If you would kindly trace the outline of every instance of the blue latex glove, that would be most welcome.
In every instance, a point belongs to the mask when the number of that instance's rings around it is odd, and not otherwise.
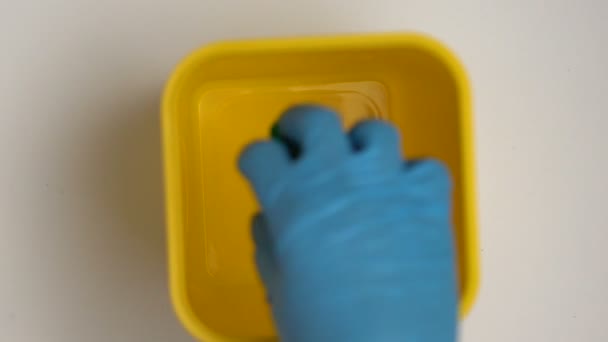
[[[242,171],[251,183],[263,211],[254,218],[253,229],[257,265],[271,302],[274,318],[282,340],[289,342],[453,342],[456,338],[457,316],[457,294],[454,253],[451,225],[451,185],[445,168],[440,163],[430,160],[403,162],[398,131],[386,122],[375,120],[361,122],[348,134],[343,133],[338,116],[327,108],[306,106],[289,109],[279,121],[279,132],[285,141],[272,140],[254,143],[243,152],[239,162]],[[286,145],[297,148],[297,156],[290,152]]]

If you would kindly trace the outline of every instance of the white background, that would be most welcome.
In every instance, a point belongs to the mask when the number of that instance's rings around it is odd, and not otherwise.
[[[608,341],[608,290],[608,209],[604,197],[608,192],[608,94],[608,2],[601,0],[408,1],[404,0],[213,1],[209,0],[0,0],[0,342],[86,342],[191,341],[175,319],[167,296],[160,163],[158,109],[160,91],[173,66],[188,52],[211,41],[233,38],[336,33],[415,30],[432,34],[450,45],[467,65],[474,88],[483,273],[481,293],[474,310],[463,326],[463,342],[549,341]]]

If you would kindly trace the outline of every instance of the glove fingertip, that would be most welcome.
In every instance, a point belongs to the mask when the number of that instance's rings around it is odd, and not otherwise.
[[[286,173],[290,163],[288,153],[285,147],[281,143],[274,141],[258,141],[245,147],[238,160],[238,167],[243,175],[246,177],[251,184],[260,201],[266,198],[266,195],[271,192],[274,185],[279,178]]]
[[[245,176],[250,177],[260,162],[261,157],[260,155],[266,147],[264,146],[268,143],[265,141],[257,141],[247,145],[242,151],[239,156],[238,161],[238,165],[239,169]]]
[[[452,185],[452,178],[449,167],[441,160],[433,158],[426,158],[422,159],[415,159],[406,162],[406,173],[413,179],[431,181],[435,183],[440,184],[449,189]]]

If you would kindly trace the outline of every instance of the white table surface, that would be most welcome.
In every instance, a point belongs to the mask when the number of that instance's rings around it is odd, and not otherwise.
[[[429,33],[448,43],[460,56],[471,74],[475,96],[478,184],[483,267],[482,289],[474,310],[463,325],[462,341],[476,342],[549,341],[608,341],[608,248],[608,206],[603,198],[608,192],[608,24],[608,2],[601,0],[408,1],[404,0],[349,1],[219,0],[25,0],[0,3],[0,342],[76,342],[191,341],[173,315],[167,294],[159,142],[158,103],[162,84],[180,58],[198,46],[220,39],[288,35],[413,30]]]

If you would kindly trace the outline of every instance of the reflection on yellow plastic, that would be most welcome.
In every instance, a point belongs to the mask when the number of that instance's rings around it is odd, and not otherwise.
[[[366,117],[382,117],[395,123],[402,131],[404,148],[408,157],[434,156],[449,164],[455,183],[454,220],[457,244],[461,290],[461,309],[464,314],[471,306],[476,292],[479,273],[476,232],[469,88],[463,70],[452,55],[434,40],[418,35],[370,35],[321,38],[283,39],[218,43],[195,52],[180,64],[168,84],[164,95],[162,116],[165,165],[171,294],[177,313],[192,335],[207,342],[246,341],[277,341],[261,283],[255,272],[249,220],[258,206],[236,167],[237,157],[244,145],[256,139],[268,138],[270,128],[284,110],[293,104],[312,103],[330,106],[340,113],[347,127]]]

